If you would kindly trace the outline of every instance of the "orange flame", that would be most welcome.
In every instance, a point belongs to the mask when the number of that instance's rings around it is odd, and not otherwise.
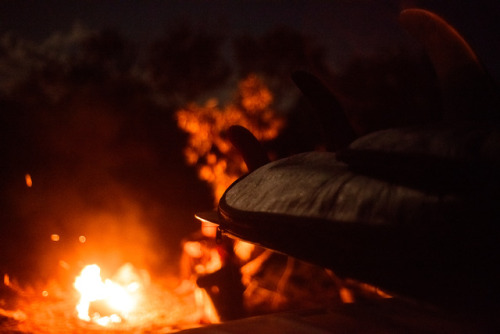
[[[74,282],[74,286],[81,296],[80,300],[76,308],[79,318],[86,321],[92,321],[100,325],[105,326],[111,323],[120,323],[136,306],[139,297],[137,293],[140,287],[140,283],[135,281],[129,283],[125,285],[119,284],[107,278],[103,283],[100,273],[100,267],[95,264],[84,267],[81,273]],[[103,316],[97,312],[90,314],[89,310],[92,302],[104,301],[113,313]]]
[[[32,187],[32,179],[30,174],[25,174],[25,180],[27,187]]]
[[[4,274],[4,279],[3,281],[5,286],[10,286],[10,278],[8,274]]]
[[[239,84],[235,99],[225,107],[220,107],[215,99],[209,100],[203,107],[194,103],[176,112],[178,126],[190,135],[184,153],[187,164],[198,166],[198,174],[201,179],[211,184],[217,201],[228,186],[246,171],[246,167],[241,157],[233,152],[232,144],[223,136],[227,129],[232,125],[238,124],[247,128],[261,141],[267,141],[276,137],[284,125],[284,119],[276,115],[276,113],[271,107],[273,100],[273,95],[261,79],[255,75],[250,75]]]

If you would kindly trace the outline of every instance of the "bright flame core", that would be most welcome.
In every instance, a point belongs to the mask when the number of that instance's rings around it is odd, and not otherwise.
[[[132,311],[133,311],[138,302],[138,297],[137,292],[141,285],[137,282],[131,282],[124,285],[116,283],[107,278],[103,283],[100,273],[100,267],[95,264],[84,267],[81,273],[74,282],[74,286],[81,296],[80,300],[76,308],[79,318],[86,321],[92,321],[100,325],[105,326],[111,323],[118,323]],[[112,313],[104,316],[96,312],[89,314],[91,303],[96,301],[100,301],[104,302]]]

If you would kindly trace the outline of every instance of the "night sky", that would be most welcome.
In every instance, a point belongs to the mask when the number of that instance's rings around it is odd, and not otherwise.
[[[14,1],[0,1],[0,88],[1,172],[0,271],[23,277],[48,276],[61,257],[76,268],[79,261],[104,261],[115,267],[128,260],[156,269],[175,266],[182,238],[199,228],[192,215],[215,205],[209,186],[197,178],[196,169],[184,162],[183,150],[188,136],[176,127],[174,112],[192,101],[202,102],[213,95],[221,99],[230,95],[237,81],[252,72],[264,73],[276,97],[276,105],[287,106],[281,113],[290,116],[289,131],[271,146],[277,156],[293,153],[298,136],[310,136],[315,131],[299,129],[296,124],[307,125],[309,121],[299,111],[308,108],[291,84],[289,74],[296,69],[307,69],[317,73],[334,86],[343,88],[344,100],[356,107],[355,96],[372,100],[362,105],[375,106],[377,110],[387,110],[385,103],[393,104],[387,115],[363,123],[367,129],[404,122],[405,112],[398,114],[398,110],[412,108],[403,102],[393,103],[395,87],[379,85],[376,79],[385,76],[374,69],[398,73],[397,80],[407,80],[396,93],[406,97],[411,86],[431,102],[421,104],[432,107],[434,93],[429,85],[412,85],[407,82],[432,80],[432,72],[420,71],[426,66],[414,61],[413,54],[420,54],[419,45],[397,25],[397,14],[402,8],[419,7],[433,10],[454,25],[470,43],[494,78],[500,79],[499,2],[482,0],[457,3],[450,1],[189,1],[130,0],[112,1]],[[26,172],[33,176],[33,187],[29,188],[23,183]],[[56,246],[48,239],[52,233],[61,234],[61,240]],[[86,245],[77,243],[79,235],[87,235]],[[312,149],[315,143],[311,142],[298,149]]]
[[[288,26],[315,37],[323,43],[328,43],[331,60],[344,60],[353,53],[368,52],[377,52],[398,42],[404,37],[395,20],[397,14],[402,8],[417,7],[428,9],[441,15],[460,31],[479,54],[486,65],[497,78],[500,74],[498,61],[500,53],[498,40],[500,4],[495,0],[462,1],[458,4],[446,0],[430,1],[407,0],[375,1],[368,0],[306,1],[240,1],[152,0],[148,1],[130,0],[122,0],[100,1],[96,0],[80,1],[51,0],[45,1],[17,1],[5,0],[0,3],[0,33],[15,32],[29,39],[42,40],[57,31],[67,31],[77,22],[93,29],[111,28],[120,31],[128,38],[147,43],[161,35],[166,28],[187,21],[197,25],[231,34],[249,33],[258,35],[278,26]]]

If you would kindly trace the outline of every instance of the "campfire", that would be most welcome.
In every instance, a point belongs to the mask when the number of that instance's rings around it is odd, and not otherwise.
[[[86,265],[74,279],[73,283],[66,286],[55,280],[44,285],[22,286],[8,274],[4,274],[1,289],[3,299],[0,308],[0,324],[3,330],[44,333],[114,330],[121,331],[151,331],[168,332],[198,326],[202,324],[218,322],[217,312],[204,292],[193,284],[190,289],[176,290],[176,281],[174,277],[154,278],[145,270],[137,268],[127,262],[110,278],[106,277],[97,263]],[[69,266],[63,261],[60,266]]]
[[[216,242],[216,226],[204,220],[199,231],[186,237],[182,244],[182,255],[179,261],[179,274],[156,274],[140,261],[154,251],[148,250],[147,233],[140,224],[141,217],[127,200],[126,207],[133,213],[88,215],[87,219],[97,228],[93,235],[83,234],[73,236],[71,245],[64,244],[63,251],[52,253],[62,257],[50,259],[56,268],[49,280],[42,283],[22,284],[8,273],[3,273],[3,281],[0,285],[0,325],[4,329],[21,332],[71,332],[100,331],[169,332],[251,315],[303,307],[323,306],[333,303],[351,303],[357,298],[384,298],[391,297],[371,287],[341,281],[331,272],[241,241],[226,239],[221,243]],[[184,151],[186,162],[197,167],[199,178],[211,186],[216,202],[226,188],[238,177],[247,171],[246,165],[227,139],[226,132],[233,123],[241,124],[252,130],[258,139],[265,142],[276,137],[284,125],[284,120],[272,109],[273,95],[262,79],[252,74],[240,82],[231,102],[224,106],[212,98],[203,105],[193,103],[176,112],[178,126],[188,134],[188,142]],[[110,261],[99,245],[104,240],[99,237],[107,234],[110,240],[114,230],[101,230],[100,226],[110,222],[113,226],[125,222],[129,225],[130,245],[114,240],[107,246],[110,253],[121,253],[117,260]],[[69,237],[57,231],[46,231],[47,246],[62,245]],[[29,172],[24,177],[27,189],[37,189],[36,181]],[[141,257],[137,253],[148,254]]]
[[[205,222],[200,230],[202,238],[188,237],[182,244],[183,255],[180,261],[180,274],[157,275],[141,267],[140,255],[128,262],[125,255],[131,252],[122,250],[119,242],[111,242],[111,252],[122,253],[119,257],[123,261],[115,271],[117,260],[109,261],[105,252],[99,255],[100,247],[96,247],[102,240],[96,240],[96,235],[81,234],[76,237],[72,235],[71,245],[67,246],[69,236],[57,231],[47,231],[44,243],[50,251],[47,256],[62,257],[50,259],[55,268],[49,279],[28,284],[19,282],[16,277],[5,271],[0,288],[0,326],[4,329],[22,332],[72,332],[110,330],[129,331],[171,331],[219,322],[220,317],[210,296],[218,293],[215,285],[208,289],[199,288],[197,278],[216,272],[221,269],[224,260],[214,243],[215,227]],[[221,108],[215,100],[210,100],[203,106],[192,104],[177,112],[178,125],[190,135],[185,155],[188,164],[197,165],[200,178],[212,186],[215,199],[237,177],[245,172],[244,163],[233,151],[228,140],[224,138],[224,131],[235,122],[242,123],[256,131],[262,140],[269,140],[275,137],[284,123],[271,109],[272,95],[261,79],[255,75],[251,75],[240,83],[233,102]],[[125,214],[121,217],[115,217],[110,213],[87,219],[97,226],[110,221],[116,224],[127,220],[131,221],[131,234],[146,240],[145,233],[138,226],[139,213]],[[235,249],[239,257],[246,261],[253,247],[240,242]],[[24,173],[25,188],[36,191],[38,184],[32,173]],[[249,281],[248,266],[242,277]],[[97,236],[113,231],[96,232]],[[51,251],[57,246],[64,250]],[[149,250],[137,249],[141,253]]]

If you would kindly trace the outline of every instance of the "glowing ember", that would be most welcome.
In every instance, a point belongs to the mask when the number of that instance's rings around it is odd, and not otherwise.
[[[30,174],[26,174],[25,176],[25,180],[27,187],[32,187],[32,179]]]
[[[4,274],[4,285],[6,286],[10,286],[10,278],[8,274]]]
[[[52,234],[50,238],[51,238],[52,241],[56,242],[60,240],[60,236],[57,234]]]
[[[129,282],[126,284],[119,284],[107,278],[103,283],[100,273],[100,266],[93,264],[85,267],[75,281],[73,286],[77,289],[81,296],[80,300],[76,308],[79,318],[86,321],[92,321],[100,325],[105,326],[111,323],[120,323],[136,306],[139,297],[137,293],[140,287],[139,282]],[[100,306],[97,311],[91,312],[91,307],[93,303]],[[105,315],[99,313],[103,311],[110,314]]]

